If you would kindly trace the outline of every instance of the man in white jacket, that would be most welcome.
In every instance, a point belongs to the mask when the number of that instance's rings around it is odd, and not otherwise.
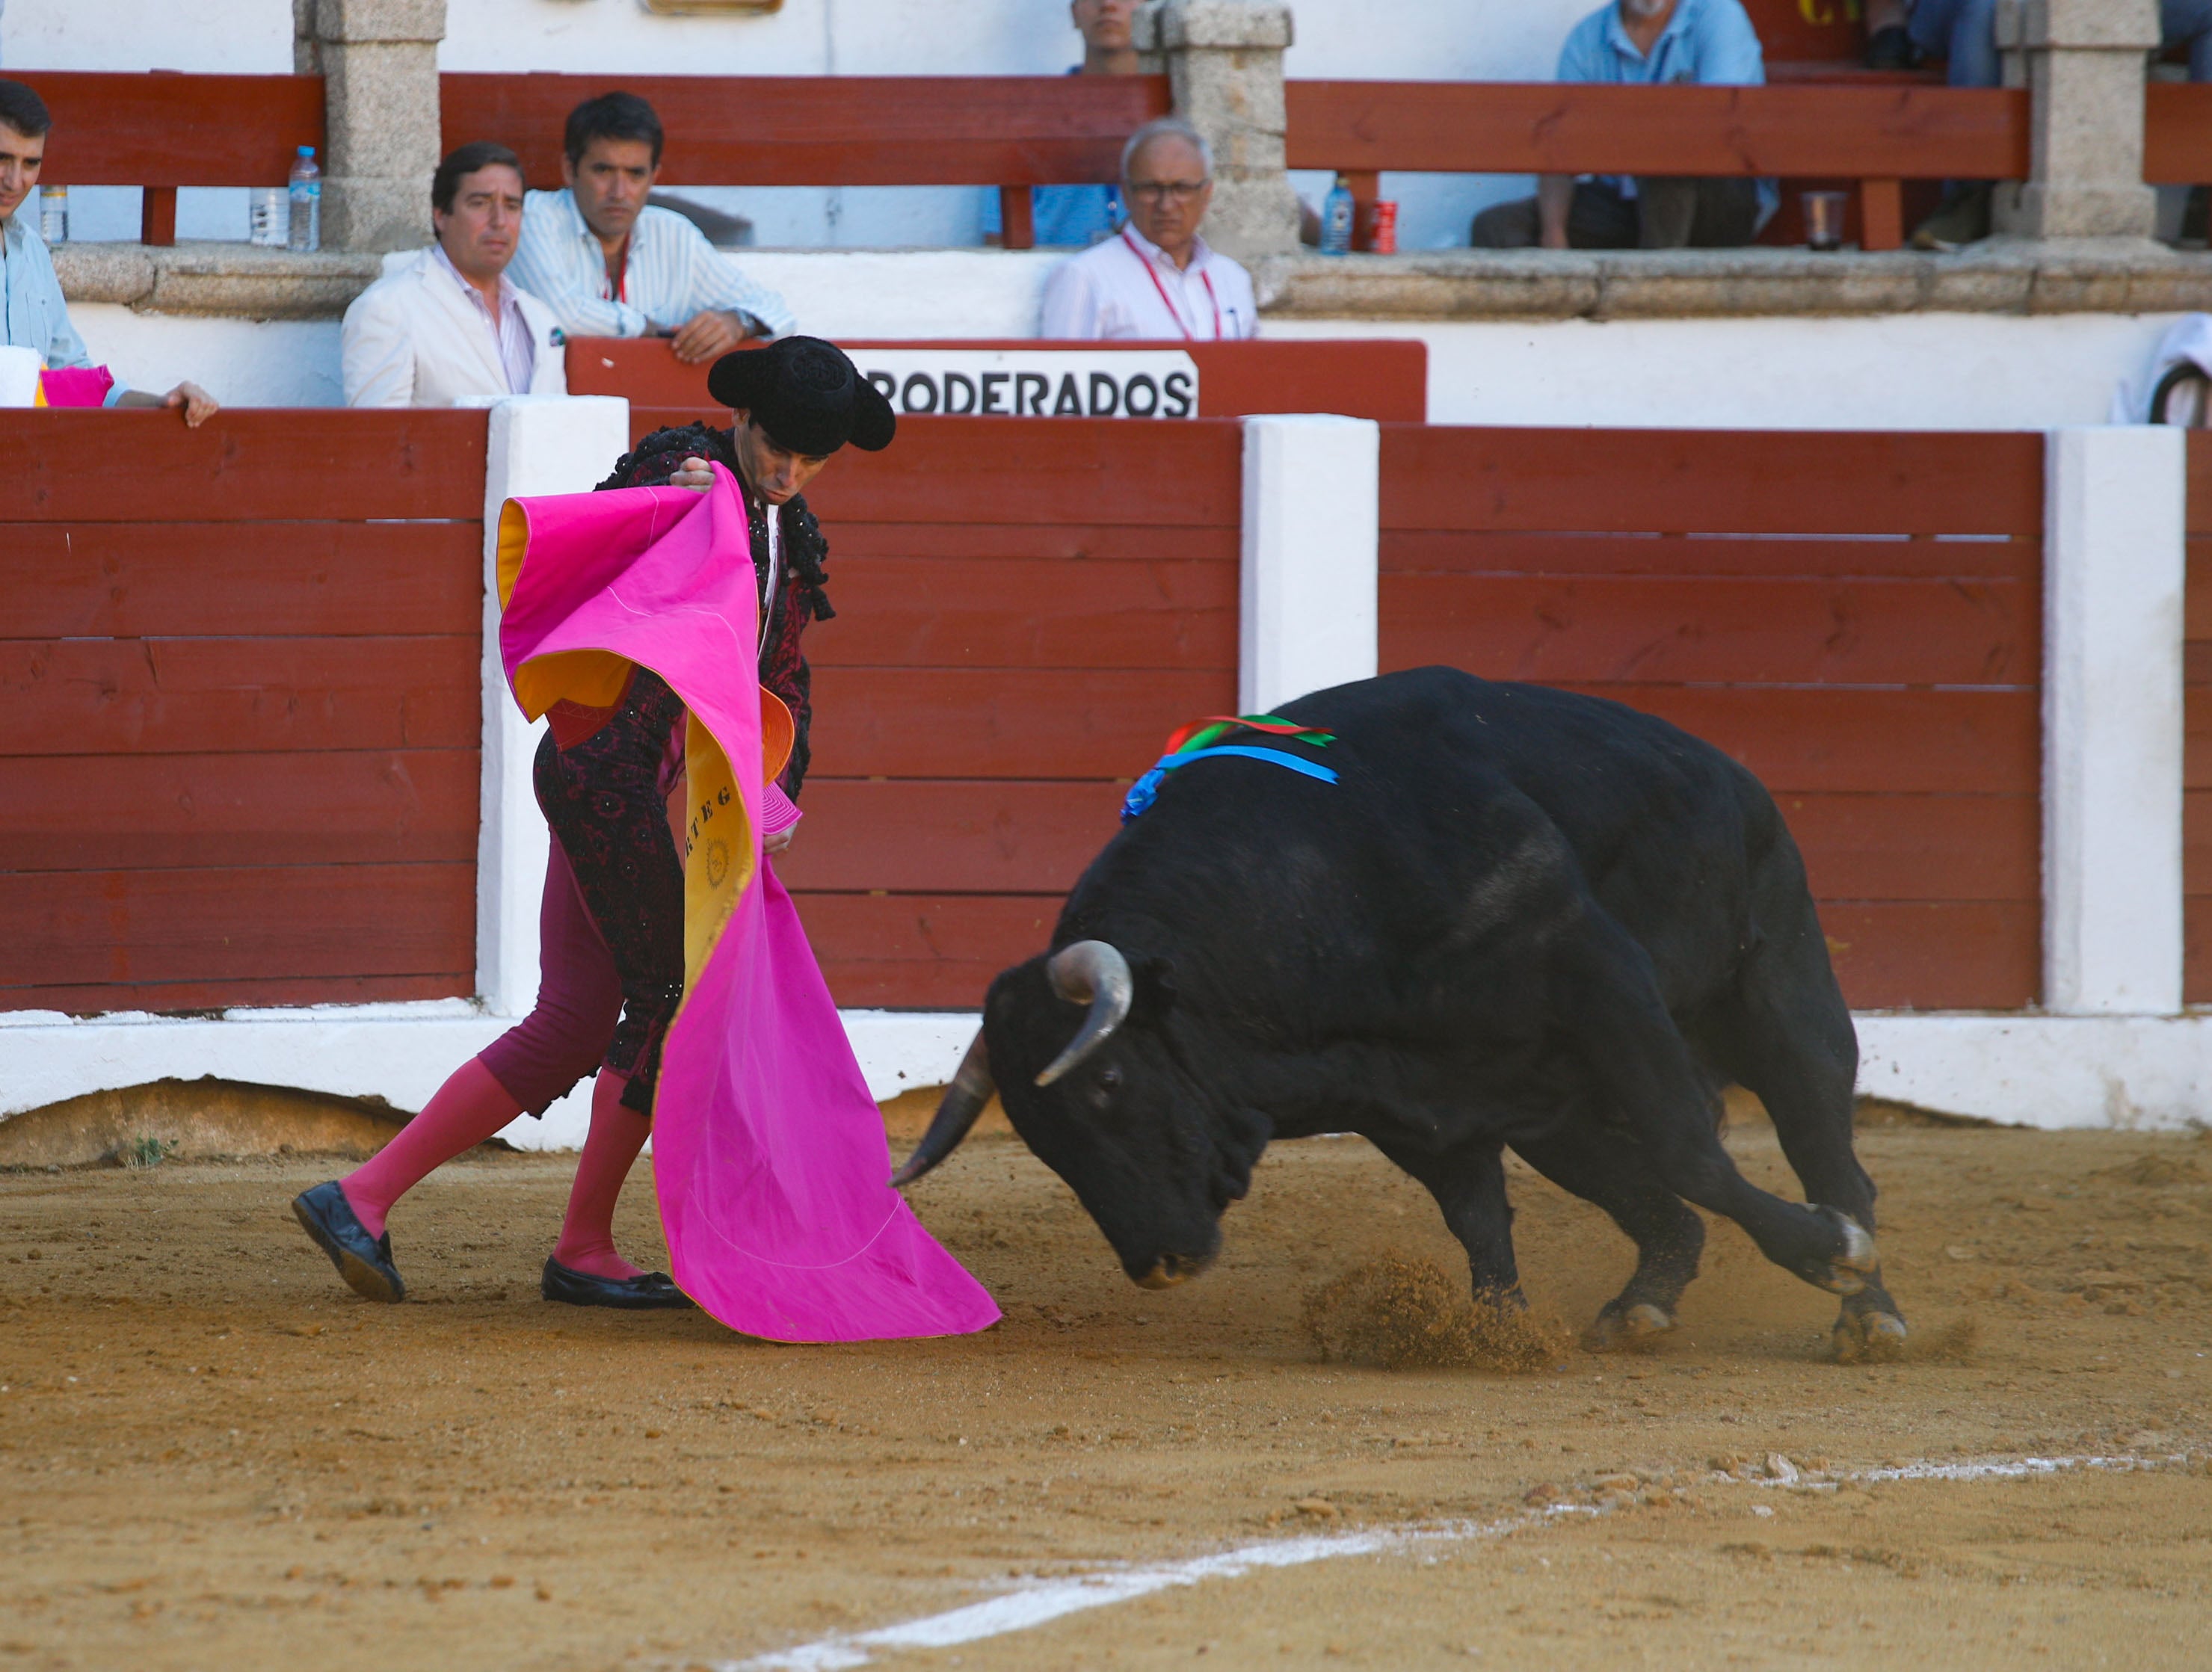
[[[520,233],[525,185],[520,161],[510,149],[487,141],[459,147],[442,161],[432,180],[434,246],[396,263],[349,307],[342,327],[342,379],[346,404],[359,407],[453,406],[515,393],[567,393],[563,350],[550,310],[505,277]]]

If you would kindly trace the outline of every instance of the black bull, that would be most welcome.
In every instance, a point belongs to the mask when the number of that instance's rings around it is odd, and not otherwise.
[[[977,1042],[900,1183],[918,1177],[957,1146],[996,1084],[1015,1131],[1079,1195],[1137,1282],[1162,1286],[1202,1270],[1219,1247],[1219,1221],[1270,1140],[1356,1131],[1429,1189],[1468,1254],[1478,1298],[1520,1303],[1501,1153],[1506,1145],[1554,1183],[1606,1210],[1638,1246],[1635,1274],[1596,1321],[1598,1345],[1666,1330],[1701,1257],[1704,1225],[1686,1202],[1729,1217],[1781,1268],[1844,1297],[1838,1346],[1894,1346],[1905,1326],[1879,1280],[1872,1183],[1854,1156],[1851,1126],[1856,1046],[1794,842],[1761,784],[1716,749],[1655,718],[1588,696],[1428,667],[1320,692],[1285,706],[1283,717],[1337,734],[1328,748],[1241,737],[1328,763],[1338,784],[1237,757],[1200,763],[1170,774],[1151,810],[1124,827],[1078,881],[1044,954],[994,979]],[[1745,1181],[1718,1140],[1719,1089],[1735,1082],[1759,1095],[1812,1207],[1788,1202]]]

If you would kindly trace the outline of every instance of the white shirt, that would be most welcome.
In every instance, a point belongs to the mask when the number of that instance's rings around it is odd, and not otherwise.
[[[1257,309],[1249,275],[1239,264],[1196,239],[1188,267],[1179,270],[1167,254],[1131,226],[1062,264],[1047,280],[1039,336],[1059,340],[1220,340],[1249,338],[1257,334]]]
[[[388,259],[386,272],[347,308],[341,331],[343,388],[347,405],[362,407],[451,406],[518,393],[566,394],[565,360],[550,310],[503,280],[501,314],[526,341],[517,342],[495,326],[489,307],[435,247]],[[527,386],[515,387],[516,365]]]
[[[461,289],[466,301],[483,321],[496,344],[506,375],[508,393],[528,392],[535,363],[535,348],[529,328],[520,311],[520,292],[502,271],[498,282],[499,307],[495,313],[479,289],[463,275],[441,244],[434,244],[437,262]]]
[[[782,336],[793,330],[794,318],[781,295],[747,279],[688,219],[669,210],[647,205],[632,225],[619,295],[610,283],[604,250],[576,206],[572,191],[565,190],[526,192],[522,231],[509,271],[519,286],[550,307],[562,331],[572,336],[635,337],[678,329],[703,310],[733,311],[750,318],[761,336]]]

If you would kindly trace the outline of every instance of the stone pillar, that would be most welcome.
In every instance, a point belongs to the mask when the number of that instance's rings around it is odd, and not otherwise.
[[[2032,97],[2031,179],[1999,187],[1994,208],[1996,231],[2032,238],[2149,237],[2154,229],[2154,194],[2143,182],[2144,93],[2148,55],[2160,42],[2158,0],[2000,0],[1996,25],[2008,85],[2027,87]]]
[[[417,248],[429,240],[429,182],[442,154],[436,52],[446,28],[446,0],[294,0],[296,71],[325,77],[326,141],[321,204],[321,237],[325,248],[376,252]]]
[[[1141,52],[1164,55],[1176,112],[1206,137],[1214,153],[1216,189],[1203,232],[1208,243],[1240,259],[1297,251],[1298,206],[1285,172],[1283,54],[1293,39],[1291,13],[1280,0],[1159,0],[1136,15],[1136,44]]]

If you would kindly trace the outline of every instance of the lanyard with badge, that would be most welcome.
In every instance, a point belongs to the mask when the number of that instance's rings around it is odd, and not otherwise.
[[[1171,302],[1153,266],[1133,240],[1126,227],[1120,233],[1121,240],[1144,270],[1165,308],[1186,341],[1195,340],[1193,331],[1185,325],[1182,313]],[[1213,310],[1213,340],[1220,340],[1222,333],[1220,308],[1209,274],[1201,268],[1200,277]]]

